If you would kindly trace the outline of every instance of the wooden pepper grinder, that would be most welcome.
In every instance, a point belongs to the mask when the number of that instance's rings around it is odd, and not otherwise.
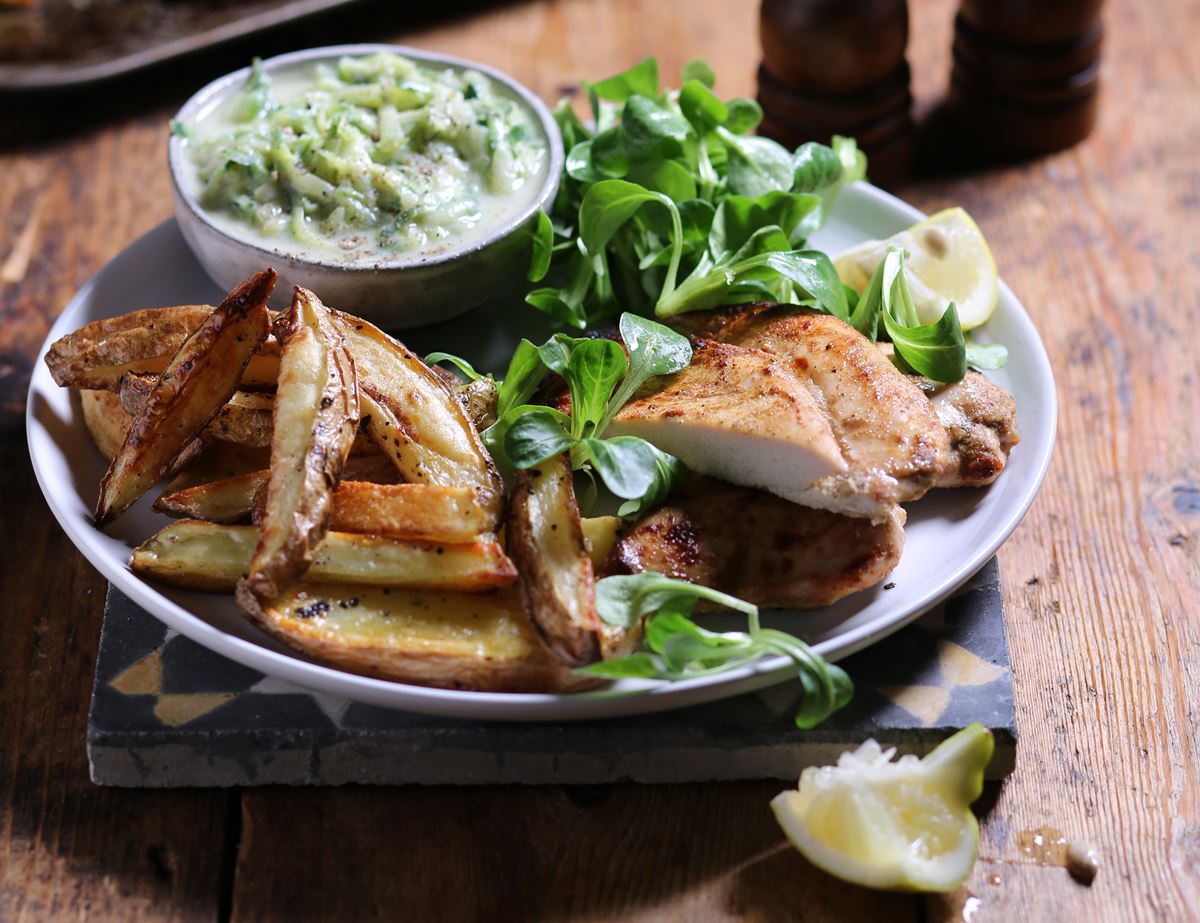
[[[887,187],[903,182],[911,171],[914,143],[909,70],[905,55],[908,32],[907,0],[762,0],[759,30],[764,57],[758,72],[758,99],[765,113],[760,132],[792,148],[809,140],[827,143],[833,134],[854,136],[868,157],[868,174],[874,183]]]
[[[967,128],[974,142],[996,155],[1033,155],[1059,150],[1083,140],[1094,127],[1097,110],[1102,27],[1100,16],[1102,0],[962,0],[955,24],[949,106],[955,121]]]

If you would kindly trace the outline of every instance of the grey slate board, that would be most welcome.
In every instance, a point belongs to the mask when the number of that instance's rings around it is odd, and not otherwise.
[[[989,773],[994,778],[1012,771],[1015,743],[1012,684],[996,562],[992,561],[956,596],[895,636],[843,662],[857,686],[853,702],[816,730],[798,731],[790,721],[800,688],[793,682],[715,703],[635,718],[554,725],[466,721],[397,712],[317,694],[226,660],[171,631],[112,587],[108,593],[89,723],[88,748],[93,782],[106,786],[149,787],[260,785],[586,783],[626,781],[656,783],[769,778],[794,780],[806,765],[827,763],[870,736],[903,752],[923,754],[959,727],[978,720],[994,730],[997,747]]]

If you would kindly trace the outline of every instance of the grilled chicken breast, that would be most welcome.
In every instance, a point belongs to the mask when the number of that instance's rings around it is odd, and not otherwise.
[[[995,480],[1005,467],[1011,449],[1019,440],[1015,427],[1016,409],[1014,399],[1005,389],[979,373],[969,372],[961,381],[945,385],[921,377],[917,383],[928,396],[950,439],[950,447],[938,475],[936,487],[985,486]]]
[[[721,590],[765,607],[808,608],[822,607],[879,582],[898,564],[903,546],[904,511],[894,505],[879,522],[849,517],[790,503],[763,491],[735,486],[693,475],[669,502],[634,524],[616,543],[603,568],[604,574],[654,571]]]
[[[804,491],[788,498],[802,504],[854,516],[884,519],[895,504],[916,500],[933,487],[988,484],[1002,471],[1015,438],[1015,407],[1006,391],[974,373],[962,382],[946,387],[900,372],[883,351],[849,325],[829,315],[803,313],[795,307],[760,303],[735,307],[681,319],[680,327],[689,332],[774,355],[803,384],[825,415],[846,463],[846,470],[815,481]]]
[[[812,483],[845,473],[848,467],[826,416],[807,389],[776,360],[761,351],[696,338],[690,366],[675,374],[652,379],[616,416],[605,433],[641,437],[684,461],[693,471],[769,491],[787,499],[801,500]]]

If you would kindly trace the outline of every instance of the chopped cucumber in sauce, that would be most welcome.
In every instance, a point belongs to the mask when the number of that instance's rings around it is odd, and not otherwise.
[[[535,199],[546,171],[549,147],[530,110],[477,71],[427,67],[395,54],[381,53],[323,64],[296,66],[269,75],[256,59],[245,88],[216,111],[174,131],[190,151],[200,206],[272,238],[290,238],[303,249],[359,257],[389,258],[408,252],[447,246],[498,225]]]

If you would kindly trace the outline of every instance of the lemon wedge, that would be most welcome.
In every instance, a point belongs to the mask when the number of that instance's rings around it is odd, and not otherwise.
[[[968,805],[981,793],[984,770],[992,755],[994,744],[991,732],[978,723],[959,731],[922,759],[907,754],[894,762],[895,749],[884,750],[872,739],[855,750],[841,754],[837,766],[811,767],[803,771],[797,789],[781,793],[771,803],[775,816],[792,844],[813,864],[846,881],[873,888],[918,891],[949,891],[961,884],[971,872],[977,857],[979,842],[978,824]]]
[[[833,261],[842,281],[861,293],[890,247],[903,247],[908,253],[909,285],[920,322],[926,324],[938,321],[951,301],[955,302],[962,329],[968,330],[984,323],[995,311],[999,298],[998,274],[993,256],[980,229],[964,209],[951,207],[885,240],[868,241],[837,256]]]

